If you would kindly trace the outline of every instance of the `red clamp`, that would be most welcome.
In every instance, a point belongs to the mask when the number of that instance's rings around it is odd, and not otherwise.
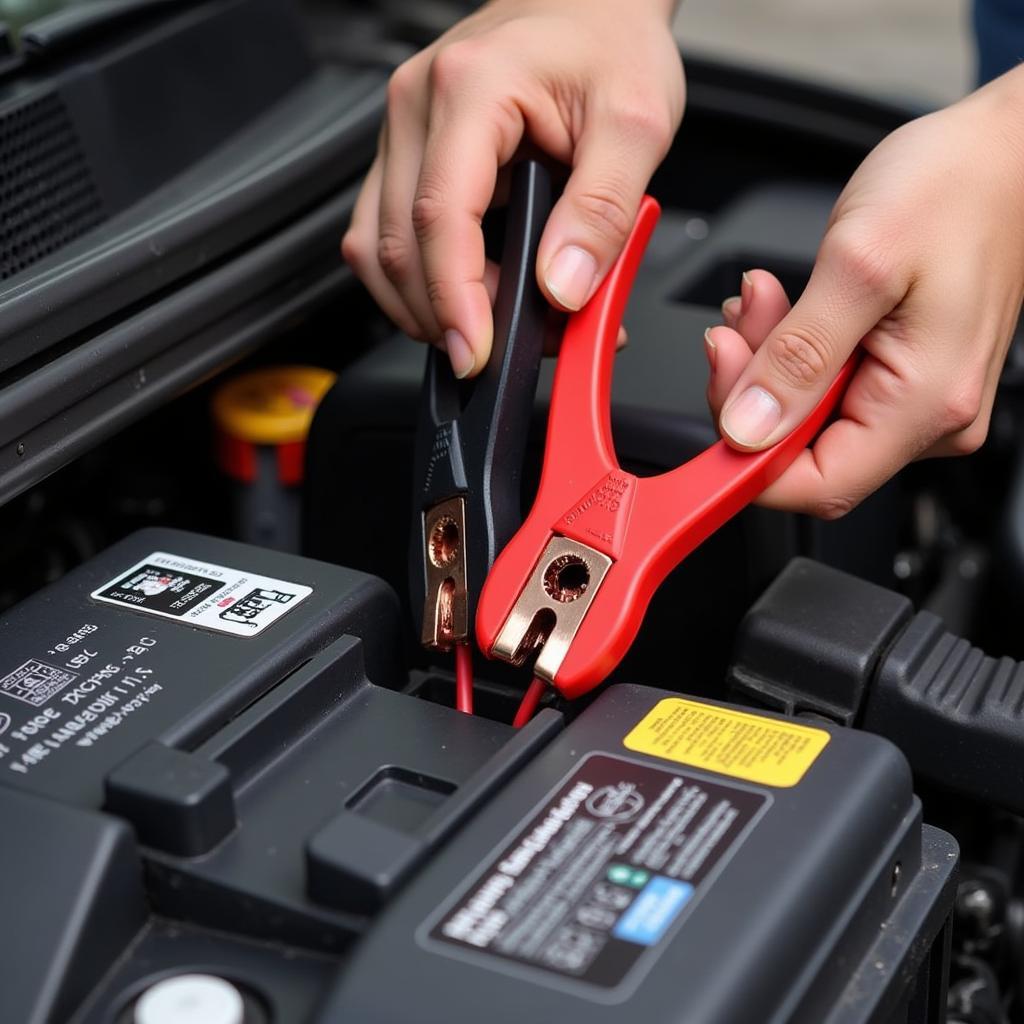
[[[720,441],[681,467],[657,477],[640,479],[618,467],[610,425],[610,392],[617,334],[639,264],[660,212],[657,201],[645,196],[630,237],[620,257],[590,302],[569,320],[558,359],[551,401],[544,462],[538,494],[526,521],[497,558],[481,592],[476,623],[479,645],[487,655],[520,665],[540,647],[534,671],[568,698],[576,698],[603,680],[627,652],[640,627],[650,599],[667,574],[708,537],[776,480],[819,430],[841,396],[855,368],[856,356],[850,358],[815,409],[799,427],[772,448],[756,453],[740,453]]]

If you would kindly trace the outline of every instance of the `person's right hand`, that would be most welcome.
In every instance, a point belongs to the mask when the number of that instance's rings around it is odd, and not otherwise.
[[[563,194],[553,210],[539,245],[536,277],[553,306],[570,312],[585,304],[617,257],[631,229],[647,183],[668,150],[683,113],[684,85],[681,61],[669,27],[673,0],[494,0],[398,68],[389,85],[387,114],[376,158],[367,177],[342,244],[343,255],[391,319],[410,336],[445,346],[457,376],[471,376],[484,367],[492,345],[491,295],[497,277],[486,263],[481,221],[494,196],[500,170],[526,142],[572,169]]]

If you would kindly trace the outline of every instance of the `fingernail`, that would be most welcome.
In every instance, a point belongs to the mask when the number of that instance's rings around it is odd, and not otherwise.
[[[468,376],[473,370],[475,366],[475,356],[465,337],[458,330],[450,329],[444,332],[445,347],[454,372],[457,378],[462,379]]]
[[[752,278],[748,272],[743,272],[741,283],[741,314],[746,312],[752,299],[754,287],[754,283]]]
[[[545,282],[550,292],[561,305],[570,310],[579,310],[589,298],[594,286],[597,274],[597,263],[593,256],[577,246],[570,245],[562,248],[549,263],[545,276]]]
[[[715,344],[710,334],[711,328],[707,328],[704,333],[705,351],[711,370],[715,371],[716,358],[717,352]]]
[[[776,428],[781,420],[782,412],[780,404],[769,392],[758,386],[751,386],[725,409],[721,418],[721,428],[733,441],[744,447],[754,448],[762,444]]]
[[[737,320],[741,313],[742,309],[742,299],[739,295],[730,297],[723,301],[721,308],[723,318],[730,326]]]

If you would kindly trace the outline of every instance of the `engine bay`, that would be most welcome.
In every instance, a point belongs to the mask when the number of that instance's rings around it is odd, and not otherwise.
[[[1024,1020],[1024,678],[1018,612],[1024,590],[1021,336],[1005,365],[987,444],[969,458],[915,462],[850,514],[831,523],[750,506],[710,537],[660,586],[628,655],[596,691],[570,702],[550,691],[525,728],[510,725],[529,677],[514,667],[477,658],[475,715],[457,713],[452,658],[425,650],[408,583],[413,464],[426,350],[395,331],[340,261],[338,244],[372,151],[389,69],[457,18],[461,4],[293,5],[275,0],[210,0],[82,28],[0,78],[0,128],[25,104],[23,83],[64,102],[100,198],[79,226],[6,267],[0,287],[0,651],[1,904],[8,914],[0,1014],[5,1021],[123,1024],[191,1018],[148,1016],[144,1001],[210,999],[225,1023],[521,1020],[1010,1024]],[[614,362],[611,426],[622,467],[642,479],[678,466],[715,442],[702,337],[748,267],[766,268],[799,295],[841,184],[878,140],[916,112],[692,58],[685,125],[649,189],[663,208],[624,317],[630,341]],[[140,64],[205,37],[211,90],[224,40],[259,13],[267,35],[237,48],[237,80],[256,82],[276,39],[288,42],[263,95],[250,91],[242,124],[217,124],[237,103],[212,104],[178,167],[139,160],[134,178],[97,156],[106,141],[133,151],[138,112],[125,106],[124,134],[89,135],[90,68],[133,77],[144,95],[161,95]],[[314,367],[325,374],[290,471],[233,475],[216,402],[236,382],[284,367]],[[521,501],[529,509],[538,484],[555,360],[543,362],[526,444]],[[487,228],[495,252],[504,232],[499,210]]]

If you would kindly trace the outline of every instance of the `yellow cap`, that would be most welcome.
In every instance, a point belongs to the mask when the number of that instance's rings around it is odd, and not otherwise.
[[[334,373],[320,368],[300,366],[279,366],[256,370],[231,379],[217,391],[213,400],[213,416],[219,428],[235,439],[259,445],[277,445],[305,441],[317,406],[337,377]]]

